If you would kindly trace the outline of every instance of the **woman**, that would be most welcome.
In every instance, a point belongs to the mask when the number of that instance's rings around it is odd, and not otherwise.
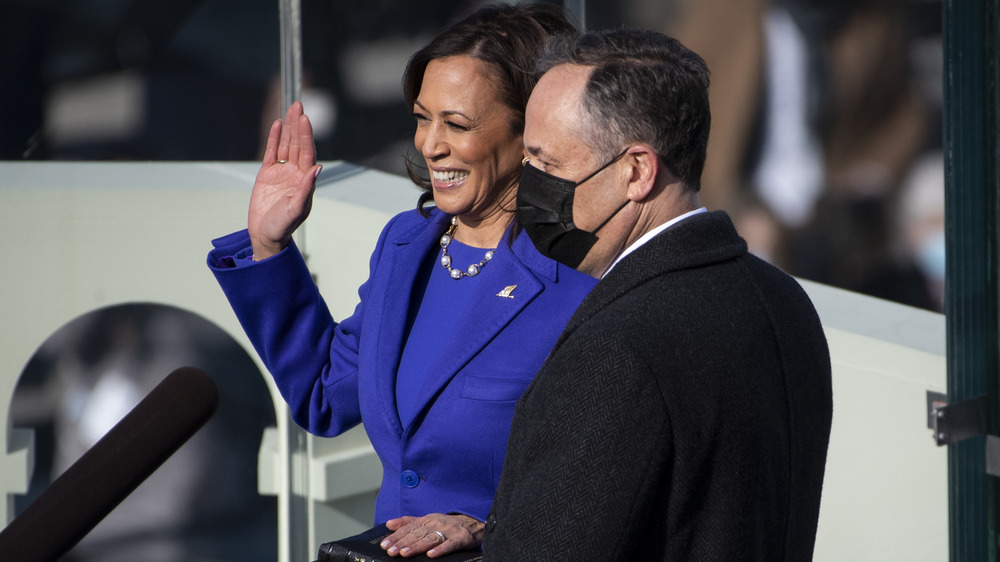
[[[417,122],[414,144],[424,157],[429,175],[419,209],[396,215],[383,230],[370,261],[369,280],[359,288],[360,301],[353,315],[338,324],[332,319],[290,237],[308,214],[317,173],[310,123],[297,102],[290,107],[283,123],[273,124],[251,199],[247,230],[215,241],[208,261],[261,358],[267,365],[298,423],[316,435],[335,436],[362,421],[383,466],[383,480],[376,503],[376,519],[395,531],[383,544],[390,555],[442,554],[479,545],[501,468],[514,405],[551,348],[565,323],[596,280],[541,256],[514,224],[516,184],[521,171],[524,107],[536,77],[527,70],[549,36],[573,32],[559,13],[540,5],[513,7],[500,5],[483,8],[448,29],[411,58],[404,75],[404,94]]]

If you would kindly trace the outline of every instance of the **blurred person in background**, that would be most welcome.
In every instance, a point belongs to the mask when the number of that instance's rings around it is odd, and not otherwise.
[[[915,256],[900,256],[894,229],[900,214],[901,190],[913,166],[926,154],[940,149],[940,6],[937,2],[798,0],[751,0],[734,4],[723,0],[676,0],[660,3],[636,0],[588,8],[588,20],[599,26],[619,22],[644,27],[659,27],[703,55],[714,75],[710,96],[715,123],[704,174],[706,207],[728,209],[754,253],[798,276],[911,305],[941,310],[923,289],[923,278],[908,264]]]

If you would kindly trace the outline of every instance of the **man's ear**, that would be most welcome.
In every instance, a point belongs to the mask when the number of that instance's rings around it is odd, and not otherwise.
[[[657,178],[661,172],[662,166],[659,157],[652,148],[644,144],[637,144],[629,148],[625,157],[631,168],[627,196],[631,201],[640,202],[648,198],[653,192],[656,185]]]

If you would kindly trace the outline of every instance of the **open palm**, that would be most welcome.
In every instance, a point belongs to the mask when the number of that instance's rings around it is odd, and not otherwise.
[[[248,218],[248,231],[256,260],[264,259],[278,253],[290,242],[292,234],[310,213],[316,178],[322,167],[316,164],[316,155],[311,125],[303,110],[301,102],[296,101],[288,108],[284,121],[276,120],[271,126],[261,166],[256,178],[251,196]]]

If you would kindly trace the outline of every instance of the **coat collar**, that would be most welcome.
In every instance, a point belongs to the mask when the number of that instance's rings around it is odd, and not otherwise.
[[[560,344],[575,327],[585,322],[614,300],[653,278],[670,272],[697,268],[738,258],[747,254],[747,244],[738,234],[731,220],[724,211],[714,211],[693,216],[665,230],[624,258],[606,277],[601,280],[584,300],[569,322],[559,340]]]
[[[535,274],[553,282],[557,281],[558,269],[558,263],[540,254],[534,247],[526,233],[521,231],[515,236],[515,228],[508,228],[497,247],[507,248],[512,252],[519,262]],[[425,236],[439,237],[446,230],[450,220],[450,216],[436,208],[430,208],[430,215],[426,220],[438,228],[432,228],[424,221],[417,221],[408,228],[400,229],[389,241],[401,246],[419,242],[418,246],[422,248]],[[510,236],[514,236],[514,242],[510,242]]]
[[[418,426],[426,409],[454,376],[470,361],[544,289],[542,277],[554,280],[557,274],[557,264],[537,253],[527,236],[523,232],[508,246],[509,228],[488,266],[502,283],[497,286],[477,285],[474,301],[480,304],[473,311],[454,311],[455,320],[459,325],[458,332],[466,335],[461,341],[445,342],[435,350],[428,369],[428,376],[416,400],[418,411],[413,427]],[[430,252],[439,252],[439,239],[449,223],[450,217],[434,208],[429,218],[415,221],[414,225],[398,229],[398,233],[386,240],[395,247],[389,264],[388,281],[380,307],[379,343],[377,348],[384,351],[377,359],[378,395],[389,424],[402,436],[404,429],[399,419],[395,396],[395,377],[402,354],[407,316],[412,304],[411,290],[419,270]],[[517,286],[512,298],[501,297],[497,294],[513,284]]]

